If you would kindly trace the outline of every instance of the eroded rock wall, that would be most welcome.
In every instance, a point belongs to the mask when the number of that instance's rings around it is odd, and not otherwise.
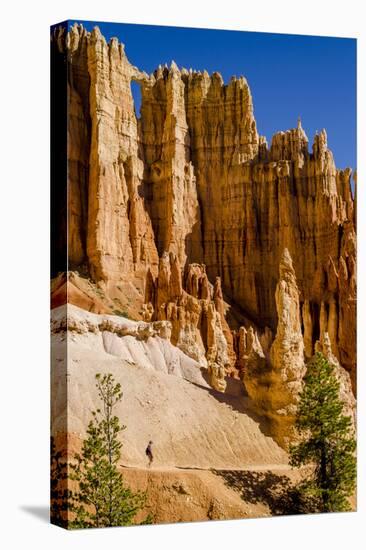
[[[220,278],[216,280],[214,286],[209,282],[204,264],[189,264],[183,275],[178,258],[173,252],[164,252],[160,259],[158,274],[156,278],[150,273],[150,282],[146,296],[146,303],[143,308],[146,319],[153,320],[169,321],[172,327],[171,342],[203,366],[208,367],[211,385],[219,391],[225,391],[226,386],[225,377],[233,363],[235,355],[232,344],[232,336],[224,315],[224,303],[221,291]]]
[[[250,89],[244,77],[234,78],[226,85],[218,73],[179,70],[175,64],[159,68],[150,76],[130,64],[122,45],[114,38],[107,44],[97,27],[90,33],[76,24],[67,35],[55,32],[54,47],[68,57],[70,117],[68,139],[69,161],[69,254],[71,267],[85,264],[93,279],[103,284],[106,290],[122,282],[137,288],[134,298],[147,316],[165,317],[184,316],[188,343],[194,333],[202,356],[208,355],[197,320],[201,314],[195,302],[208,299],[208,287],[220,276],[220,292],[230,307],[221,311],[212,295],[226,341],[230,364],[234,363],[232,354],[235,347],[230,329],[231,315],[238,311],[263,331],[267,326],[275,334],[278,318],[274,296],[279,279],[278,268],[284,248],[289,249],[297,279],[301,330],[304,336],[305,356],[311,356],[317,341],[325,331],[329,334],[333,352],[341,365],[350,372],[355,386],[356,261],[355,212],[350,182],[351,170],[336,170],[325,131],[316,135],[310,151],[307,137],[299,121],[296,128],[274,135],[270,147],[257,131]],[[185,291],[177,273],[175,290],[170,289],[169,300],[164,294],[164,276],[160,265],[172,252],[182,280],[190,264],[205,265],[206,281],[200,297],[195,295],[198,282],[193,275]],[[131,89],[132,80],[140,83],[142,96],[141,117],[136,116]],[[158,287],[151,307],[146,297],[158,278]],[[179,341],[178,331],[173,320],[172,337]],[[166,314],[159,311],[164,303]]]
[[[272,344],[263,347],[257,334],[251,326],[248,331],[242,326],[239,332],[239,358],[243,383],[251,399],[252,405],[257,413],[268,420],[272,436],[282,447],[287,448],[297,435],[294,428],[300,392],[303,388],[303,380],[306,370],[306,362],[309,358],[306,347],[306,336],[302,333],[299,293],[293,262],[288,250],[284,248],[279,267],[279,281],[276,289],[275,298],[278,317],[277,330]],[[321,336],[315,344],[315,352],[321,352],[335,368],[335,373],[340,383],[340,396],[344,404],[344,411],[352,420],[355,426],[355,400],[352,390],[350,376],[340,365],[332,349],[331,340],[327,329],[329,323],[323,303],[320,314]]]

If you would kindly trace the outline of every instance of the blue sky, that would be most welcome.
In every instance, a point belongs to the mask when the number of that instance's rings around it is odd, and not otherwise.
[[[178,66],[211,72],[220,71],[226,83],[234,75],[244,75],[248,81],[253,97],[254,111],[259,133],[266,136],[269,143],[274,132],[297,126],[297,117],[301,116],[303,127],[307,134],[311,145],[316,130],[327,129],[328,144],[333,153],[338,168],[356,168],[356,40],[341,38],[198,29],[116,23],[87,22],[80,21],[89,31],[97,24],[107,40],[114,36],[124,43],[126,53],[131,63],[151,74],[159,64],[169,63],[174,59]],[[139,107],[139,90],[133,89],[138,113]]]

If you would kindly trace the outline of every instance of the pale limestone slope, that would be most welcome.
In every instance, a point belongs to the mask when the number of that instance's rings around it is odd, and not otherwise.
[[[66,378],[68,399],[68,420],[67,431],[78,439],[84,435],[91,413],[98,405],[97,392],[94,383],[94,377],[97,372],[111,372],[121,384],[124,394],[123,399],[116,412],[127,428],[123,433],[122,464],[133,466],[147,466],[144,450],[150,438],[155,442],[155,467],[238,468],[263,465],[287,464],[286,454],[271,438],[264,435],[258,419],[249,412],[248,399],[243,395],[240,381],[229,380],[227,391],[224,395],[210,388],[206,382],[204,369],[165,339],[158,336],[151,336],[142,342],[130,335],[120,337],[116,332],[102,331],[95,327],[110,316],[92,314],[68,305],[69,328],[87,320],[82,333],[70,329],[68,336],[68,369],[66,374],[64,358],[66,333],[60,329],[60,321],[65,312],[65,307],[54,310],[54,333],[52,386],[53,390],[53,434],[65,431]],[[137,323],[112,317],[120,325],[126,324],[131,331]],[[127,349],[133,359],[126,360],[125,354]]]

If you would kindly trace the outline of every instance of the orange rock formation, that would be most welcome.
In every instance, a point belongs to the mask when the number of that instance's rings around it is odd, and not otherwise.
[[[70,270],[85,266],[93,280],[111,297],[119,285],[128,283],[133,290],[133,299],[145,321],[168,320],[172,323],[172,341],[193,357],[210,365],[212,384],[223,391],[223,372],[233,372],[234,364],[243,373],[255,354],[264,360],[276,330],[277,334],[272,350],[276,348],[283,323],[276,308],[281,297],[276,287],[283,278],[278,274],[285,248],[292,260],[297,286],[296,333],[307,359],[313,354],[316,342],[328,334],[333,354],[342,366],[350,372],[355,386],[356,259],[355,209],[351,186],[351,169],[337,171],[324,129],[315,136],[311,151],[300,120],[296,128],[274,135],[270,147],[257,131],[251,94],[245,78],[234,78],[226,85],[220,74],[179,69],[174,62],[148,75],[130,64],[122,45],[114,38],[108,44],[97,27],[90,33],[76,24],[66,36],[61,30],[55,33],[53,46],[60,57],[67,56],[69,67],[68,97],[69,115],[68,138],[68,249]],[[131,81],[140,83],[142,99],[140,118],[136,115],[131,88]],[[250,324],[256,329],[247,333]]]

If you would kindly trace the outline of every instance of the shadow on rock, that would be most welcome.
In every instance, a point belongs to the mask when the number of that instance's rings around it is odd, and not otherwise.
[[[226,485],[239,493],[244,501],[251,504],[264,504],[268,506],[273,515],[281,515],[300,514],[308,512],[304,507],[300,492],[297,487],[293,485],[288,477],[284,475],[278,475],[272,472],[260,472],[228,470],[211,470],[217,475],[221,476],[225,481]]]
[[[231,409],[240,413],[248,416],[258,424],[260,430],[265,436],[272,437],[272,434],[269,421],[264,417],[259,416],[253,409],[251,405],[251,401],[241,381],[226,376],[227,386],[227,390],[223,393],[220,392],[210,387],[206,387],[197,383],[191,382],[194,385],[206,391],[218,401],[231,407]],[[209,376],[206,368],[201,367],[201,372],[203,377],[209,386]]]

